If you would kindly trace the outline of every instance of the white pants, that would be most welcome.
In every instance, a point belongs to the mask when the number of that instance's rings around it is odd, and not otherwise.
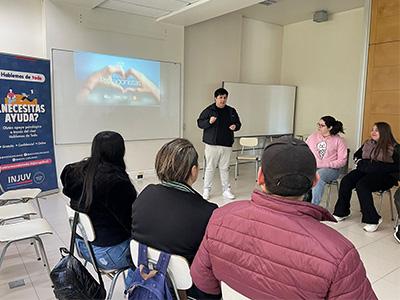
[[[232,147],[227,147],[214,145],[210,145],[206,144],[205,148],[206,168],[204,178],[204,189],[210,190],[211,188],[215,170],[217,166],[219,167],[220,177],[223,191],[229,188],[229,172],[230,158],[232,151]]]

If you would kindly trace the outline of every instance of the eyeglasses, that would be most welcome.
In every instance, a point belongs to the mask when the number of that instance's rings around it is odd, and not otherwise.
[[[322,127],[326,127],[326,125],[325,124],[317,123],[316,122],[317,127],[321,128]]]

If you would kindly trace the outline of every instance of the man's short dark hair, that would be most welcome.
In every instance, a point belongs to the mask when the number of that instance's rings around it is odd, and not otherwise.
[[[226,89],[222,88],[217,88],[219,89],[215,90],[214,94],[214,98],[218,98],[216,97],[224,95],[228,96],[228,91]]]

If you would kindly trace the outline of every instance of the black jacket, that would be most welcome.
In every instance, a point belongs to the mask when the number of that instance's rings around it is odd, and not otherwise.
[[[215,103],[213,103],[203,110],[198,118],[197,123],[199,128],[203,129],[203,142],[210,145],[217,145],[218,126],[218,122],[220,122],[222,118],[218,118],[218,109]],[[227,105],[226,106],[229,111],[230,119],[229,124],[223,124],[227,127],[233,124],[237,125],[234,131],[236,131],[240,130],[241,124],[239,116],[234,108]],[[229,131],[231,143],[230,146],[232,146],[234,139],[234,133],[233,131]],[[211,115],[217,117],[217,121],[211,124],[209,122]]]
[[[400,144],[396,144],[394,148],[392,158],[394,162],[392,163],[383,162],[369,159],[362,159],[362,153],[363,145],[355,152],[353,158],[356,159],[360,159],[357,163],[357,169],[362,172],[366,173],[387,174],[391,175],[394,179],[394,182],[397,183],[397,180],[400,180]]]
[[[132,207],[132,238],[149,246],[172,254],[180,255],[186,258],[191,264],[203,238],[205,230],[212,213],[218,206],[203,199],[201,195],[189,187],[193,192],[182,191],[172,187],[150,184],[141,192]]]
[[[106,163],[100,164],[95,175],[92,205],[88,213],[80,207],[79,202],[82,192],[83,180],[86,170],[87,161],[82,161],[77,163],[66,165],[61,174],[61,179],[63,186],[63,193],[71,199],[70,206],[74,209],[88,214],[92,222],[96,234],[96,238],[93,245],[105,247],[116,245],[130,238],[131,216],[131,207],[136,198],[137,194],[135,189],[131,182],[127,173],[119,167]]]

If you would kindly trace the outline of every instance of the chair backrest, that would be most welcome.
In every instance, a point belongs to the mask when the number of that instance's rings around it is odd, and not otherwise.
[[[221,285],[222,295],[223,300],[248,300],[250,299],[246,297],[233,289],[228,285],[225,282],[221,281]]]
[[[170,260],[168,267],[168,273],[175,286],[179,290],[185,290],[189,289],[192,285],[192,280],[190,274],[190,270],[189,265],[187,261],[184,257],[176,255],[171,255]],[[130,246],[130,250],[133,263],[137,266],[138,264],[138,258],[139,242],[131,239]],[[148,247],[148,259],[150,263],[156,264],[160,255],[160,251],[150,247]]]
[[[342,167],[339,169],[339,174],[342,175],[346,175],[348,172],[349,166],[349,162],[350,150],[351,149],[347,148],[347,157],[346,164]]]
[[[77,226],[77,233],[82,237],[84,237],[84,234],[86,234],[87,240],[92,243],[95,239],[95,234],[93,226],[90,219],[88,215],[84,213],[78,212],[79,214],[79,220],[78,224],[81,226]],[[72,226],[72,222],[74,218],[74,215],[77,211],[73,209],[68,205],[66,205],[66,209],[68,218],[71,226]],[[82,227],[85,232],[85,233],[82,233]]]
[[[245,138],[247,137],[243,137],[239,139],[239,144],[244,147],[256,147],[258,144],[258,138],[256,137],[251,137]]]

